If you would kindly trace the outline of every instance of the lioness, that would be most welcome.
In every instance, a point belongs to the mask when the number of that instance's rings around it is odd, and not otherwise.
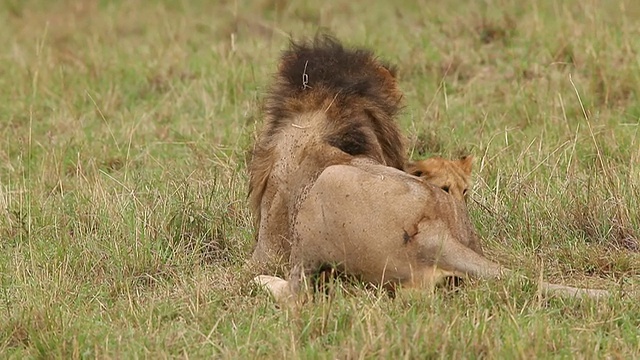
[[[293,240],[290,259],[291,271],[288,281],[276,277],[263,275],[256,278],[256,282],[267,287],[277,300],[285,303],[296,298],[304,279],[329,265],[347,274],[355,275],[363,281],[384,286],[392,289],[396,287],[430,289],[447,276],[475,276],[485,278],[499,278],[509,270],[483,256],[479,240],[471,223],[464,203],[431,184],[396,169],[381,165],[374,160],[362,157],[342,158],[346,159],[342,164],[328,166],[320,175],[297,204],[293,217]],[[562,295],[599,297],[608,294],[606,290],[583,289],[542,282],[542,290]]]
[[[290,280],[264,275],[256,277],[256,281],[268,287],[277,298],[284,300],[296,298],[302,279],[326,265],[333,265],[345,273],[355,275],[368,282],[394,288],[398,284],[406,287],[429,288],[446,276],[472,275],[497,278],[507,270],[485,258],[463,202],[429,182],[404,172],[404,141],[394,120],[402,95],[398,88],[393,68],[380,62],[369,51],[344,49],[335,39],[320,37],[311,42],[292,43],[291,48],[283,54],[276,80],[267,97],[265,124],[256,144],[250,165],[250,199],[258,225],[257,244],[251,260],[264,270],[273,264],[283,264]],[[543,289],[563,294],[600,296],[607,291],[581,289],[544,283]]]
[[[473,156],[464,156],[457,160],[451,160],[438,157],[432,157],[424,160],[412,161],[406,163],[404,169],[409,174],[423,178],[427,181],[449,193],[459,200],[466,201],[468,190],[471,185],[471,175],[473,163]]]

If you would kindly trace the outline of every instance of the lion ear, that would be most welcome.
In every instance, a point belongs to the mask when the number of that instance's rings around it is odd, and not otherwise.
[[[404,171],[409,174],[420,177],[423,173],[422,171],[417,164],[417,162],[409,161],[404,165]]]
[[[400,101],[403,97],[403,93],[399,90],[396,77],[397,77],[397,70],[394,66],[387,64],[383,63],[381,64],[377,64],[377,71],[379,75],[383,80],[385,84],[386,90],[396,101]]]
[[[382,62],[384,63],[379,64],[381,65],[381,69],[380,69],[382,73],[386,73],[385,75],[391,76],[393,79],[397,78],[397,67],[393,65],[386,63]]]
[[[459,162],[462,169],[467,175],[471,175],[474,160],[473,156],[469,155],[460,158]]]
[[[407,161],[404,165],[404,171],[407,173],[412,174],[416,169],[416,163],[413,161]]]

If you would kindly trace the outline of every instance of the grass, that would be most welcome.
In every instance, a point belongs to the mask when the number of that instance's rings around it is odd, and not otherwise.
[[[277,0],[225,2],[185,1],[9,1],[0,4],[0,231],[0,357],[5,358],[460,358],[631,358],[640,357],[640,301],[618,295],[601,302],[537,297],[535,281],[471,282],[458,291],[395,300],[360,286],[337,282],[331,296],[319,296],[297,312],[280,311],[266,293],[250,286],[242,265],[252,248],[254,232],[247,204],[246,158],[260,123],[259,104],[289,34],[308,36],[325,27],[349,45],[366,46],[398,65],[407,106],[399,120],[411,140],[412,157],[474,155],[477,159],[470,212],[490,257],[531,276],[574,285],[636,290],[640,284],[640,101],[640,27],[638,2],[500,0],[431,2],[290,2]]]

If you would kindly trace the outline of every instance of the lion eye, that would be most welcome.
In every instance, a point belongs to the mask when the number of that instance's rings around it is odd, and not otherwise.
[[[463,192],[463,196],[466,196],[467,192],[467,189],[464,189]]]
[[[449,186],[443,186],[442,189],[443,190],[448,193],[449,191]]]
[[[423,175],[423,172],[418,170],[418,171],[413,172],[412,176],[413,175],[417,177],[419,177]]]

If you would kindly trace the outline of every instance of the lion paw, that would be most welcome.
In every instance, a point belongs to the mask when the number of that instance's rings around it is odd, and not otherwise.
[[[273,276],[265,275],[260,275],[253,278],[253,283],[257,284],[257,285],[267,289],[275,299],[279,302],[285,302],[290,300],[292,296],[289,286],[289,282],[281,278]]]

